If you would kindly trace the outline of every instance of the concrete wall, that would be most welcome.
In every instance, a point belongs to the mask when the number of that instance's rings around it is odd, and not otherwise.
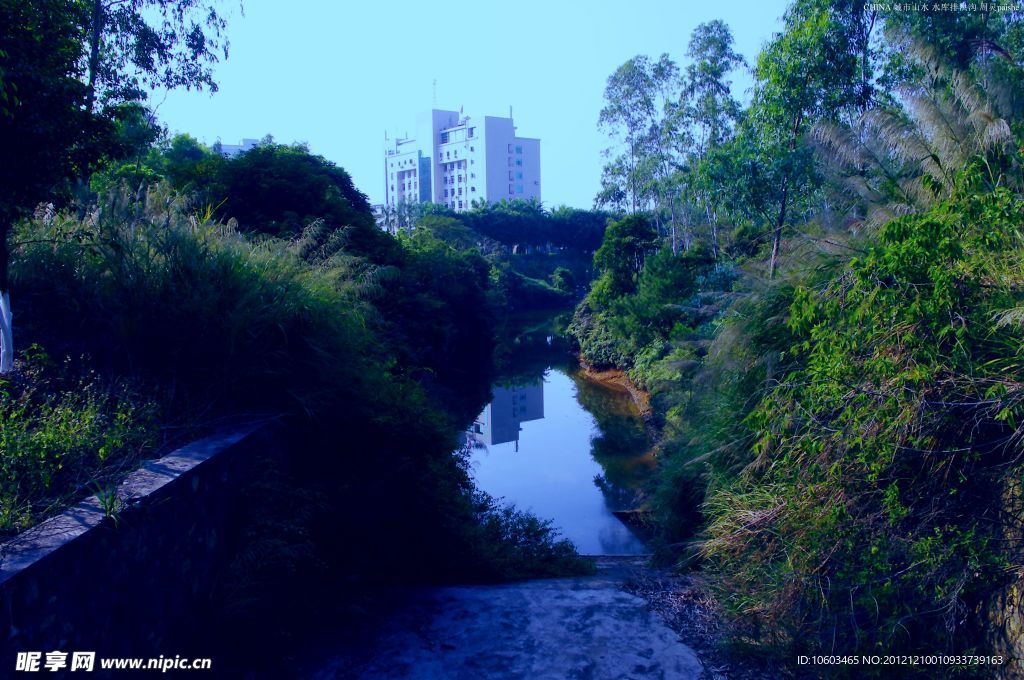
[[[207,601],[216,578],[230,558],[228,545],[243,521],[233,509],[234,500],[256,473],[255,459],[269,455],[284,458],[283,437],[277,424],[243,424],[190,444],[142,467],[126,479],[117,493],[127,503],[115,518],[106,516],[95,496],[0,546],[0,678],[13,674],[17,651],[68,651],[96,651],[98,656],[172,656],[180,651],[167,647],[173,634],[188,624]]]

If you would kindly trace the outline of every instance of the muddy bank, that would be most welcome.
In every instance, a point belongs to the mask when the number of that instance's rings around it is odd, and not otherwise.
[[[642,389],[631,380],[625,371],[618,369],[597,369],[580,360],[580,374],[588,380],[595,382],[612,389],[628,393],[636,406],[645,422],[649,421],[652,415],[652,411],[650,403],[650,393]]]

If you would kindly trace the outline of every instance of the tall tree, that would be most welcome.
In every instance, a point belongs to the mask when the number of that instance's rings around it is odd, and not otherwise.
[[[796,191],[808,185],[814,173],[812,158],[803,144],[803,136],[816,121],[834,117],[859,99],[857,54],[848,25],[827,0],[797,0],[786,13],[784,31],[773,39],[760,54],[755,71],[756,78],[755,93],[749,118],[758,139],[758,151],[764,164],[772,170],[766,175],[777,183],[774,193],[774,211],[769,276],[773,276],[776,269],[782,235]],[[843,5],[852,13],[855,7]]]
[[[611,147],[605,154],[613,159],[604,167],[603,188],[597,203],[627,208],[633,214],[643,209],[654,185],[651,179],[661,164],[651,157],[660,150],[661,134],[665,102],[672,100],[678,81],[678,66],[664,53],[657,62],[652,63],[648,57],[639,55],[627,61],[609,77],[604,93],[605,105],[599,115],[599,127],[607,132],[622,145],[621,152]]]
[[[144,99],[148,90],[155,88],[218,89],[213,77],[213,67],[221,57],[227,58],[229,44],[226,37],[226,18],[218,11],[216,0],[84,0],[87,37],[86,66],[90,110],[98,104]]]
[[[720,20],[700,24],[692,33],[686,54],[693,62],[686,68],[686,80],[685,87],[689,95],[690,110],[688,114],[698,132],[695,151],[699,157],[704,157],[710,149],[723,143],[728,137],[740,111],[739,103],[732,97],[730,75],[736,69],[746,65],[743,57],[734,50],[732,34],[728,26]]]
[[[88,160],[88,142],[96,133],[95,121],[86,113],[87,89],[82,79],[83,17],[77,4],[58,0],[0,0],[0,145],[7,161],[0,163],[0,372],[9,372],[13,365],[13,333],[9,283],[10,231],[14,222],[28,213],[40,202],[52,197],[63,181],[77,172]]]
[[[713,257],[719,257],[718,221],[718,197],[721,187],[715,183],[721,177],[720,164],[715,162],[714,152],[728,140],[740,115],[740,105],[731,95],[730,75],[736,69],[746,64],[744,58],[734,50],[731,31],[723,21],[716,20],[698,25],[691,36],[687,54],[693,62],[687,67],[685,89],[689,96],[689,105],[686,111],[687,118],[696,130],[693,168],[695,192],[700,198],[710,230]]]
[[[0,177],[0,373],[13,367],[13,340],[8,281],[9,237],[12,224],[42,201],[56,198],[62,185],[83,173],[104,151],[104,144],[116,135],[118,121],[125,121],[124,102],[144,99],[146,87],[216,88],[211,73],[219,53],[227,56],[224,19],[209,0],[0,0],[0,145],[20,162],[3,164]]]

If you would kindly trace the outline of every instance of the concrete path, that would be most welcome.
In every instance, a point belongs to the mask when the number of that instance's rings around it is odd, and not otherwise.
[[[396,612],[381,630],[370,648],[347,653],[326,661],[312,672],[314,678],[390,678],[414,680],[568,680],[643,679],[696,680],[704,674],[698,658],[657,615],[648,611],[643,600],[620,590],[620,582],[641,563],[634,559],[601,559],[597,575],[591,577],[543,580],[499,586],[453,587],[421,591],[410,604]]]

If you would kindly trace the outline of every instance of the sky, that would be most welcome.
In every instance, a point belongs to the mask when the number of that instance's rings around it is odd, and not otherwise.
[[[157,114],[172,133],[186,132],[205,142],[230,144],[271,134],[278,143],[306,142],[311,150],[345,168],[373,203],[383,202],[383,156],[385,131],[393,138],[413,132],[417,112],[437,108],[464,111],[467,116],[507,116],[511,105],[518,135],[541,138],[541,183],[543,204],[590,208],[599,187],[604,150],[610,139],[596,128],[606,80],[617,67],[639,53],[655,58],[666,52],[682,67],[691,30],[703,22],[722,18],[731,28],[737,49],[752,65],[760,48],[780,29],[785,0],[523,0],[455,2],[340,0],[244,0],[244,14],[234,0],[225,0],[219,6],[228,13],[229,59],[215,66],[218,93],[175,91],[154,95]],[[734,75],[734,94],[744,101],[752,81],[748,72]]]

